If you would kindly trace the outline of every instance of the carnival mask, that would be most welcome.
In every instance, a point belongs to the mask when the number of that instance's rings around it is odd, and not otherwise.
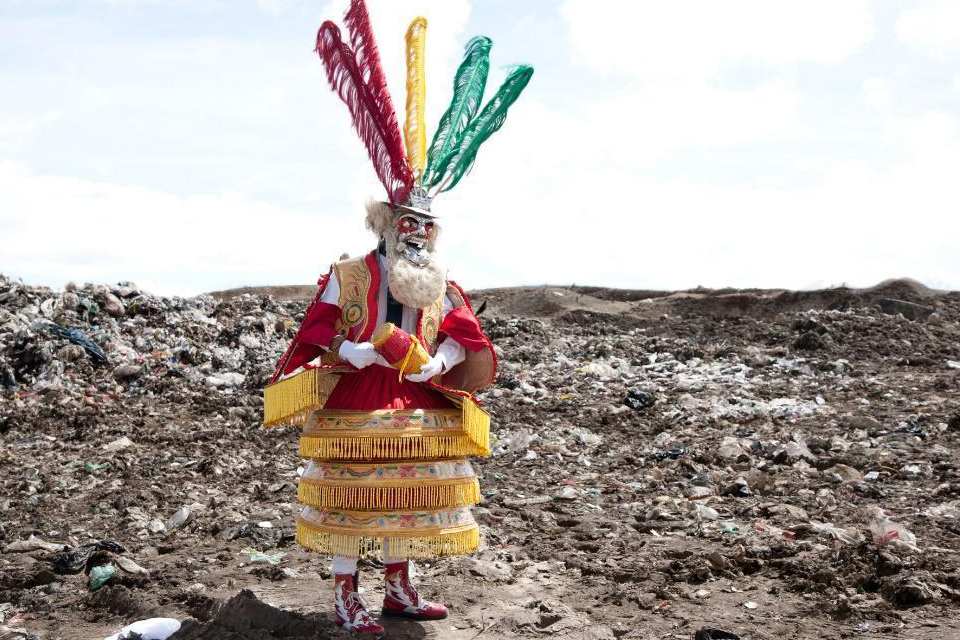
[[[399,255],[416,266],[424,266],[430,263],[431,255],[428,246],[434,231],[434,223],[431,217],[404,211],[397,219],[397,241],[396,250]]]

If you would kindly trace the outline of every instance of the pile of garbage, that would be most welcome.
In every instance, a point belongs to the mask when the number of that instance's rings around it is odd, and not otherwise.
[[[445,559],[421,566],[422,580],[455,611],[450,623],[464,637],[538,636],[619,638],[639,628],[652,637],[830,637],[838,629],[876,633],[934,623],[952,631],[960,600],[960,295],[918,289],[900,280],[881,291],[765,292],[688,292],[672,295],[566,287],[478,291],[474,300],[502,365],[496,384],[479,396],[493,418],[493,456],[476,462],[485,500],[474,510],[484,532],[485,549],[473,557]],[[308,623],[328,631],[326,562],[292,544],[297,478],[303,472],[294,429],[261,430],[261,391],[304,314],[305,303],[256,294],[163,299],[132,285],[37,288],[0,276],[0,625],[13,637],[69,638],[61,629],[83,628],[88,637],[105,637],[140,619],[183,621],[182,637],[200,637],[216,626],[227,637],[269,637],[270,629],[223,612],[237,606],[306,634]],[[496,612],[483,605],[496,593]]]

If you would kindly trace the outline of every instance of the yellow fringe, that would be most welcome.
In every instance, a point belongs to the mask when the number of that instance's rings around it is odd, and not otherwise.
[[[300,436],[299,455],[304,458],[351,460],[391,460],[477,456],[489,455],[489,445],[483,449],[469,436],[416,436],[396,438],[387,438],[363,436],[325,437]]]
[[[339,380],[339,376],[317,369],[310,369],[270,385],[264,389],[264,427],[304,424],[311,411],[322,408]]]
[[[463,415],[463,426],[468,436],[477,446],[481,452],[475,455],[490,456],[490,417],[488,413],[477,405],[471,398],[467,397],[463,399],[462,407]]]
[[[390,557],[418,559],[467,554],[478,550],[480,541],[480,530],[475,524],[465,528],[442,531],[433,535],[420,537],[400,537],[388,536],[384,537],[348,535],[324,532],[313,528],[297,520],[296,539],[299,544],[307,549],[344,557],[382,556],[383,543],[388,542]]]
[[[478,504],[481,500],[479,481],[474,478],[467,482],[454,485],[413,486],[409,487],[351,486],[331,486],[310,484],[301,480],[298,489],[298,502],[317,508],[331,508],[351,510],[397,510],[454,507]]]

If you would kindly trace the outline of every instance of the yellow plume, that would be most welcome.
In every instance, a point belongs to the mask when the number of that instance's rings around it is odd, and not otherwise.
[[[424,63],[427,20],[421,16],[412,21],[406,33],[406,59],[407,69],[406,88],[407,92],[406,109],[406,119],[404,125],[404,135],[408,160],[416,181],[419,185],[425,169],[427,148],[425,114],[425,72]]]

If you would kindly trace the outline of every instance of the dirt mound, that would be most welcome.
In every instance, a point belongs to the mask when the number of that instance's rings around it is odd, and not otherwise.
[[[338,627],[328,617],[317,615],[306,616],[293,612],[282,610],[262,602],[250,591],[245,589],[235,596],[217,605],[211,619],[202,622],[190,619],[183,622],[180,630],[171,636],[170,640],[280,640],[315,640],[341,634]]]

